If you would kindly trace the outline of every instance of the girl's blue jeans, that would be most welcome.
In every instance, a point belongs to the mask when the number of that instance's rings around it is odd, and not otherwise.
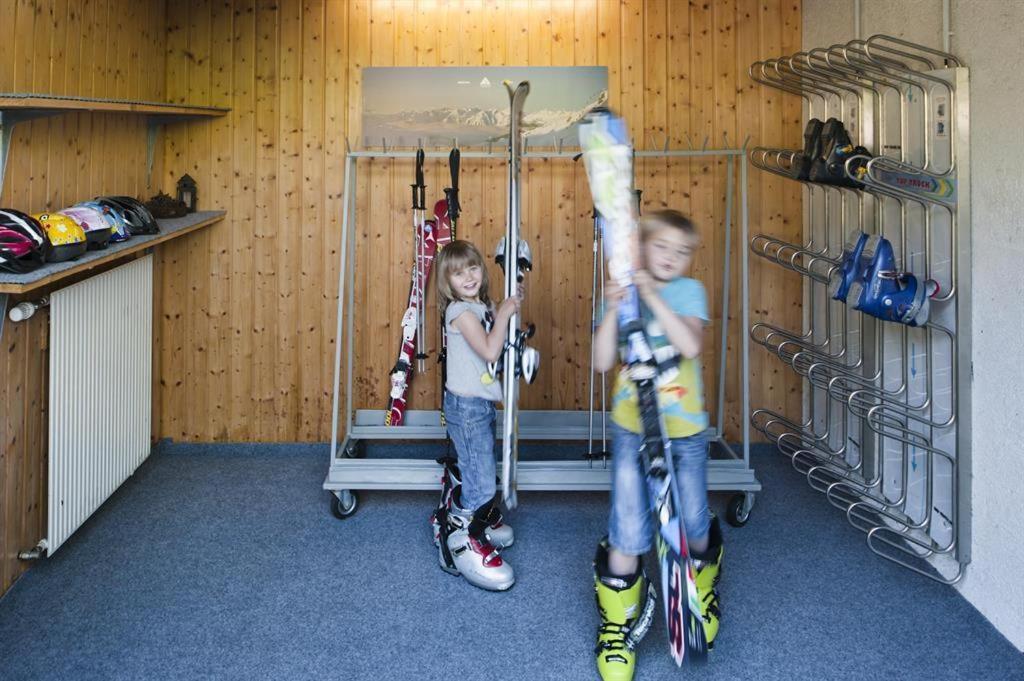
[[[467,510],[474,511],[492,500],[496,492],[495,426],[496,414],[495,403],[483,398],[462,396],[446,390],[444,400],[445,417],[448,433],[454,445],[462,478],[461,507]]]

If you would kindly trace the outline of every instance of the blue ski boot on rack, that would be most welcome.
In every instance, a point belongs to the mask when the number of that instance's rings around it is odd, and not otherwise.
[[[868,241],[879,237],[870,237],[862,231],[856,230],[851,232],[845,245],[838,268],[832,271],[830,276],[829,293],[832,299],[842,302],[846,302],[851,285],[856,281],[863,278],[865,271],[870,264],[870,258],[864,258],[863,254]]]
[[[898,271],[891,243],[883,237],[866,244],[863,254],[864,259],[870,258],[870,264],[863,277],[850,285],[847,302],[856,309],[883,320],[901,323],[915,327],[922,326],[927,323],[930,309],[930,300],[938,291],[938,283],[932,280],[921,281],[912,273]]]

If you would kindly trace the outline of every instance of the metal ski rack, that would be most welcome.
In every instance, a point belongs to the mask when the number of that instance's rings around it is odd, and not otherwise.
[[[756,82],[803,97],[809,119],[840,119],[856,148],[835,149],[817,173],[807,170],[810,157],[822,159],[831,151],[815,148],[813,126],[807,128],[804,150],[754,148],[749,157],[757,168],[803,183],[805,243],[791,244],[767,234],[755,234],[748,246],[754,254],[804,277],[804,330],[795,332],[762,321],[751,326],[749,336],[804,378],[804,412],[801,423],[763,408],[749,414],[752,425],[770,439],[806,479],[863,532],[873,553],[947,585],[959,581],[970,558],[970,439],[971,275],[968,116],[968,70],[952,55],[885,34],[754,63],[748,72]],[[916,327],[871,314],[871,292],[839,301],[844,264],[854,273],[867,262],[856,257],[857,232],[890,242],[896,266],[875,280],[906,281],[905,273],[913,274],[919,286],[932,279],[938,283],[927,322]]]
[[[404,426],[384,426],[384,410],[355,408],[353,392],[354,354],[353,296],[356,265],[354,215],[359,159],[414,159],[416,151],[382,150],[350,150],[346,151],[341,241],[332,413],[332,429],[329,469],[322,488],[333,492],[332,511],[341,518],[356,512],[358,500],[354,490],[373,489],[430,490],[438,488],[442,467],[432,459],[376,459],[359,457],[362,441],[444,440],[447,435],[438,410],[407,410]],[[709,440],[727,456],[708,459],[708,490],[738,492],[729,502],[728,517],[736,525],[745,524],[760,486],[750,465],[750,425],[744,418],[742,452],[738,455],[724,439],[724,391],[720,388],[715,423],[708,430]],[[636,151],[635,158],[685,158],[725,156],[727,161],[723,311],[719,386],[724,385],[729,308],[730,256],[732,233],[732,202],[738,164],[741,243],[748,241],[747,176],[747,148],[711,149],[705,148],[682,150],[669,149]],[[528,491],[609,491],[612,476],[607,461],[581,460],[520,461],[518,465],[518,489]],[[584,441],[593,436],[593,423],[587,411],[547,410],[520,410],[518,435],[522,441]],[[742,413],[749,413],[749,338],[742,333],[741,354]],[[741,248],[742,329],[749,326],[749,299],[747,251]],[[580,151],[525,151],[523,159],[575,159]],[[505,152],[461,150],[461,159],[507,159]],[[427,152],[426,158],[448,158],[448,152]],[[501,437],[502,412],[497,414],[497,437]],[[344,406],[340,393],[344,355]]]

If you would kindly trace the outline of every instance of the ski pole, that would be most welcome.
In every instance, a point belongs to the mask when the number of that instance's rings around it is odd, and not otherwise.
[[[461,206],[459,202],[459,184],[460,162],[461,152],[456,146],[451,151],[449,155],[449,167],[451,178],[451,187],[445,189],[449,215],[451,223],[451,236],[452,240],[457,240],[457,223],[461,210]]]
[[[592,293],[591,318],[591,337],[590,362],[588,384],[589,401],[588,412],[588,442],[587,457],[589,465],[593,466],[593,455],[594,403],[594,373],[595,350],[594,346],[597,304],[598,248],[598,238],[599,228],[597,211],[595,206],[592,215],[594,230],[593,240]]]
[[[422,328],[423,307],[421,278],[425,248],[421,235],[424,228],[425,192],[423,168],[425,157],[425,151],[421,148],[417,150],[415,162],[415,182],[412,186],[412,203],[415,239],[414,245],[413,290],[419,302],[420,311],[417,316],[415,345],[418,371],[422,373],[424,369],[423,337]]]
[[[602,448],[601,453],[604,466],[606,468],[608,459],[607,436],[606,389],[606,372],[601,372],[601,377],[600,410],[601,408]],[[605,265],[605,252],[603,235],[599,233],[598,238],[598,245],[599,257],[598,257],[600,293],[602,300],[604,299],[606,274]]]

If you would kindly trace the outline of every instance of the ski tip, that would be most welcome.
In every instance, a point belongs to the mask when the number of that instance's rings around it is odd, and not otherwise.
[[[708,646],[702,621],[700,617],[692,612],[688,613],[686,651],[691,664],[697,665],[706,664],[708,656]]]

